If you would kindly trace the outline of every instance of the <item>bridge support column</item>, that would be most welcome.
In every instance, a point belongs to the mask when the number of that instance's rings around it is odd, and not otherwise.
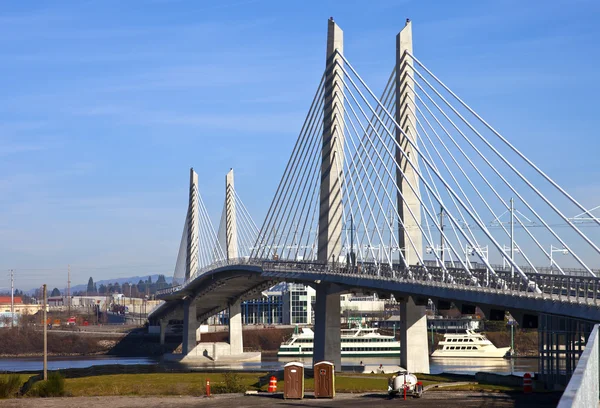
[[[164,347],[166,335],[166,329],[168,324],[168,320],[166,319],[162,319],[159,321],[160,329],[160,345]]]
[[[400,301],[400,335],[401,358],[400,365],[409,371],[415,373],[429,373],[429,358],[427,334],[427,327],[426,306],[422,306],[416,305],[412,297],[409,296]]]
[[[186,298],[183,303],[184,311],[183,334],[182,349],[182,353],[184,356],[188,354],[195,348],[196,344],[196,333],[199,326],[197,319],[196,300],[192,299]]]
[[[329,284],[321,283],[316,288],[315,323],[314,328],[315,330],[313,350],[313,362],[328,361],[334,363],[336,371],[341,371],[341,339],[340,331],[341,327],[340,320],[341,311],[340,304],[340,292],[335,290],[334,286]]]
[[[241,354],[243,353],[243,334],[242,321],[241,306],[241,302],[239,299],[229,305],[229,332],[230,352],[232,355]]]

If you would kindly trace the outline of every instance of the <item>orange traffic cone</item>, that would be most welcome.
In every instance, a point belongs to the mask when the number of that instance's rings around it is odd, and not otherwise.
[[[277,380],[275,376],[271,376],[270,379],[268,390],[269,393],[273,393],[277,392]]]

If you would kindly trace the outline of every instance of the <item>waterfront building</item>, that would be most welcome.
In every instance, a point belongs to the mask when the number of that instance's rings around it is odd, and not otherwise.
[[[282,324],[283,320],[283,293],[275,287],[262,293],[262,297],[259,299],[255,299],[242,302],[242,323],[246,325],[259,324],[267,325],[278,324]]]
[[[283,295],[283,324],[290,325],[312,325],[314,322],[314,309],[313,305],[316,300],[316,291],[310,286],[299,284],[287,283]]]
[[[13,303],[14,314],[17,315],[16,319],[18,319],[18,315],[31,315],[35,314],[42,309],[42,306],[38,304],[24,304],[21,297],[15,295]],[[11,313],[11,296],[0,296],[0,313]]]

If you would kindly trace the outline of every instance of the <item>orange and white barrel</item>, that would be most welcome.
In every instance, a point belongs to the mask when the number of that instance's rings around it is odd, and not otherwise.
[[[525,373],[523,377],[523,392],[526,393],[531,393],[533,392],[532,377],[530,373]]]
[[[273,393],[277,392],[277,380],[275,376],[271,376],[270,379],[268,390],[269,393]]]

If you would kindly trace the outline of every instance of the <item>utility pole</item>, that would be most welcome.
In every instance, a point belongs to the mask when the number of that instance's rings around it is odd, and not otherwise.
[[[71,272],[70,263],[68,266],[68,277],[67,296],[68,316],[69,319],[71,316],[71,280],[70,275],[71,277]]]
[[[46,307],[47,301],[47,286],[45,283],[43,286],[43,346],[43,379],[45,382],[48,378],[47,369],[47,356],[48,352],[47,347],[47,311]]]
[[[11,268],[10,272],[11,276],[11,327],[14,327],[14,272]]]

